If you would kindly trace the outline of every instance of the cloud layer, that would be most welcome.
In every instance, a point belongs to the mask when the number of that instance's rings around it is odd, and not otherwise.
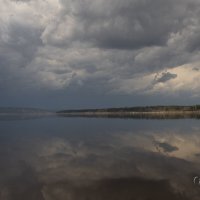
[[[34,91],[39,98],[43,90],[49,91],[53,96],[59,91],[72,91],[90,94],[107,95],[112,99],[116,95],[125,95],[132,96],[143,95],[152,96],[164,93],[170,99],[175,92],[184,95],[189,92],[193,98],[199,99],[200,84],[199,73],[199,51],[200,39],[199,34],[200,20],[200,2],[196,0],[127,0],[123,1],[117,0],[44,0],[2,0],[0,8],[0,90],[7,95],[21,91],[24,95],[28,91]]]

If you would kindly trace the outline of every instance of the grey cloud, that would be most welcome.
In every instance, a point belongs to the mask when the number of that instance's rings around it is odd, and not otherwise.
[[[192,52],[195,51],[199,51],[200,49],[200,37],[199,35],[200,29],[198,30],[196,30],[190,37],[188,41],[187,49]]]
[[[0,41],[0,59],[1,57],[0,64],[0,77],[1,93],[15,95],[19,94],[24,91],[34,90],[37,83],[38,82],[34,72],[30,72],[35,70],[28,68],[29,64],[33,61],[36,56],[37,50],[42,46],[42,42],[40,38],[41,31],[41,27],[35,26],[29,23],[25,20],[21,21],[17,18],[13,17],[11,20],[4,24],[4,28],[0,29],[1,34]]]
[[[170,153],[178,150],[178,147],[170,145],[170,144],[163,142],[156,142],[156,147],[157,145],[159,149],[160,148],[166,153]]]
[[[168,81],[172,79],[175,79],[177,76],[177,74],[173,74],[169,72],[162,72],[161,74],[157,74],[154,79],[155,83],[161,83],[159,82],[163,83]]]
[[[196,67],[194,67],[193,70],[195,71],[199,71],[200,69]]]
[[[35,54],[38,48],[42,45],[42,41],[40,39],[41,30],[40,29],[36,27],[32,27],[28,25],[25,25],[17,23],[12,24],[11,22],[9,30],[9,37],[10,39],[4,44],[10,51],[14,51],[17,53],[21,54],[22,63],[23,67],[35,57]]]
[[[105,73],[107,74],[111,71],[116,72],[112,74],[122,78],[127,78],[134,74],[143,72],[147,73],[180,65],[190,62],[197,57],[198,52],[194,53],[187,50],[193,38],[193,32],[191,32],[189,26],[194,27],[198,26],[198,22],[194,21],[198,15],[198,1],[144,1],[133,1],[127,0],[122,2],[110,0],[109,1],[99,0],[93,1],[87,0],[81,1],[78,0],[74,1],[61,1],[63,6],[63,11],[57,20],[48,26],[41,37],[46,44],[62,48],[79,48],[81,44],[89,54],[88,48],[95,47],[107,51],[103,54],[99,50],[102,61],[99,63],[103,63],[105,59],[109,60],[109,65],[107,64]],[[97,66],[92,56],[87,60],[85,59],[86,66],[79,62],[77,57],[73,62],[73,66],[80,66],[87,70],[92,66]],[[177,33],[180,35],[180,38],[175,37]],[[124,48],[128,51],[123,51]]]
[[[26,3],[15,3],[12,1],[0,7],[14,14],[12,17],[5,18],[4,11],[0,12],[1,25],[0,34],[0,87],[2,91],[25,90],[33,90],[38,89],[38,97],[41,93],[40,88],[45,88],[53,93],[51,95],[57,95],[56,89],[64,92],[70,90],[78,94],[84,91],[87,95],[96,93],[103,94],[110,94],[114,91],[120,95],[124,93],[117,88],[126,88],[122,86],[126,80],[133,80],[154,73],[188,63],[198,62],[200,54],[199,47],[199,38],[198,33],[200,22],[199,0],[139,0],[71,0],[49,1],[32,1],[30,4]],[[168,72],[159,75],[154,81],[154,84],[161,82],[166,82],[177,77],[177,75]],[[136,98],[138,94],[135,90],[133,96]],[[110,102],[114,98],[110,95]],[[20,1],[15,2],[29,2],[24,0]],[[51,8],[55,8],[51,13]],[[130,88],[134,87],[130,84]]]
[[[152,0],[148,1],[144,0],[140,1],[136,0],[126,0],[122,3],[118,0],[111,0],[107,1],[103,0],[97,0],[93,1],[87,0],[81,1],[77,0],[71,2],[72,10],[69,11],[69,2],[61,1],[66,8],[66,14],[61,15],[60,24],[65,26],[68,30],[67,23],[62,23],[66,20],[66,16],[71,16],[75,25],[73,28],[73,34],[69,37],[63,38],[63,42],[69,40],[87,41],[98,47],[113,49],[136,49],[149,46],[161,46],[165,45],[171,33],[176,32],[183,26],[185,16],[186,9],[188,6],[187,1],[182,2],[183,6],[181,5],[179,0],[173,1],[166,1]],[[49,42],[53,41],[50,38],[55,36],[49,36]]]
[[[23,2],[24,3],[32,1],[33,0],[10,0],[17,3]]]
[[[60,74],[61,75],[66,73],[70,73],[72,72],[68,69],[56,69],[52,71],[54,73],[59,75]]]

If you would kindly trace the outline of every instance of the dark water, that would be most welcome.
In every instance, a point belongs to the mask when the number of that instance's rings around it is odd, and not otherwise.
[[[193,182],[194,176],[200,176],[200,120],[152,120],[118,119],[68,118],[50,118],[27,120],[0,120],[0,200],[160,200],[192,200],[200,199],[200,185],[198,185],[199,178],[195,179],[195,185]]]

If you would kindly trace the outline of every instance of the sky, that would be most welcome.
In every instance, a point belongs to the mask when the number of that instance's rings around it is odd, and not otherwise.
[[[179,105],[200,104],[200,0],[194,0],[1,0],[0,5],[0,106],[36,107],[56,109],[69,108],[95,108],[126,106],[164,105]]]

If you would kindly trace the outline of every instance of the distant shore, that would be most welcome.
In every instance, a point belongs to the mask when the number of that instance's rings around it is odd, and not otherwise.
[[[98,117],[119,118],[132,118],[161,119],[167,119],[188,118],[195,118],[199,119],[200,117],[200,107],[199,105],[195,105],[193,106],[156,106],[136,107],[131,107],[115,108],[95,109],[90,109],[70,110],[62,110],[57,112],[58,116],[69,117]]]

